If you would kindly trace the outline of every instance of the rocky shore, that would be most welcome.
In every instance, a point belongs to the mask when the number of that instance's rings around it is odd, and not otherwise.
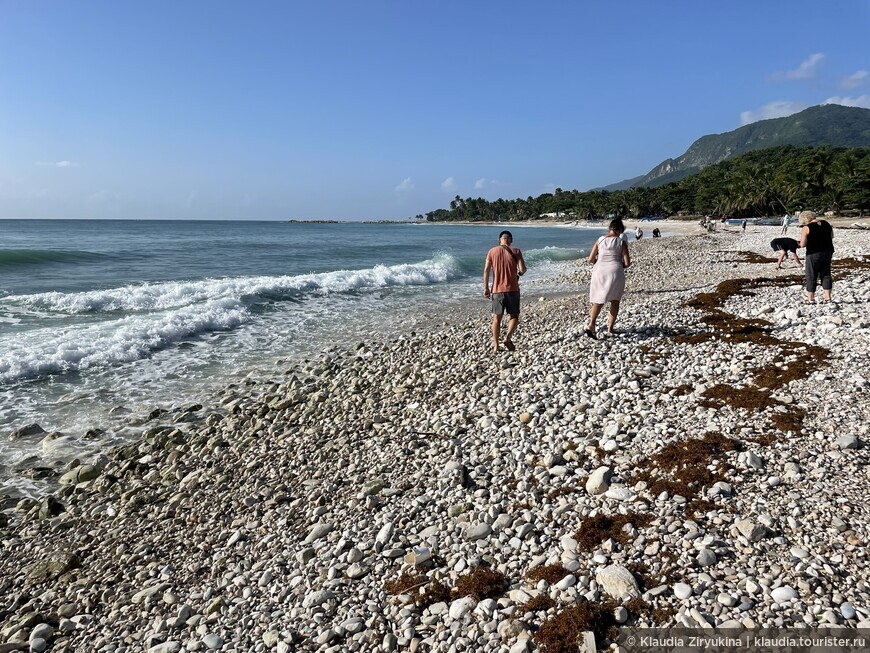
[[[489,354],[488,317],[482,312],[424,334],[329,351],[275,379],[228,388],[210,404],[155,416],[143,440],[71,468],[50,498],[0,503],[0,653],[11,651],[505,651],[574,651],[588,630],[607,648],[619,625],[710,627],[870,627],[868,423],[870,418],[870,232],[836,231],[834,304],[804,306],[800,270],[775,271],[768,245],[777,228],[632,242],[633,265],[616,337],[593,341],[582,336],[586,297],[551,297],[526,303],[515,352]],[[587,284],[590,270],[582,262],[570,281]]]

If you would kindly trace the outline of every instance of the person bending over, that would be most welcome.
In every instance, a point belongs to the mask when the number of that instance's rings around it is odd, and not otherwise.
[[[782,262],[788,254],[791,254],[798,268],[803,266],[796,252],[798,248],[799,244],[795,239],[784,237],[772,239],[770,245],[775,252],[779,252],[776,268],[777,270],[781,269]]]
[[[516,348],[511,339],[518,325],[520,309],[520,292],[518,278],[526,272],[526,267],[521,250],[512,246],[512,235],[510,231],[502,231],[499,236],[499,244],[488,251],[483,274],[484,286],[484,297],[491,298],[492,310],[492,322],[491,327],[494,353],[499,351],[499,340],[502,317],[506,311],[510,317],[504,341],[505,348],[512,351]],[[490,272],[494,281],[490,287]]]

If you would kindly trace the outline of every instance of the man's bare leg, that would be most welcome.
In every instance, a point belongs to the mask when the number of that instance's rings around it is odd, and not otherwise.
[[[797,267],[801,268],[803,265],[800,260],[796,252],[792,252],[792,255],[796,263]]]
[[[781,265],[783,261],[786,254],[785,250],[781,250],[778,257],[776,269],[781,269]]]
[[[499,349],[499,337],[501,325],[502,315],[493,314],[492,319],[492,327],[491,325],[493,344],[493,352],[497,352]]]
[[[507,349],[512,351],[514,348],[512,341],[512,336],[516,329],[518,325],[518,315],[510,315],[507,330],[504,341],[505,346]]]

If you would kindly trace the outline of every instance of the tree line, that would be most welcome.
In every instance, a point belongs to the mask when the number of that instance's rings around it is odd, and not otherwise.
[[[776,215],[810,209],[823,213],[828,211],[866,213],[870,208],[870,148],[851,148],[820,146],[800,148],[788,145],[754,151],[710,166],[682,180],[656,187],[638,187],[610,192],[602,190],[581,191],[556,188],[555,192],[511,200],[455,197],[448,207],[415,216],[419,221],[516,221],[541,219],[542,214],[558,214],[562,219],[579,220],[618,217],[626,219],[650,216],[705,215],[747,218]]]

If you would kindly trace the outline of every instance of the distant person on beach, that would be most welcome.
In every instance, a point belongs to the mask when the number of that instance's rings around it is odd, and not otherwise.
[[[661,237],[661,233],[659,228],[654,228],[652,232],[652,237],[655,238],[659,238]]]
[[[638,225],[635,230],[635,236],[636,240],[640,240],[643,236],[643,232]]]
[[[834,251],[832,226],[826,220],[818,220],[816,214],[812,211],[802,211],[800,215],[801,231],[799,247],[806,248],[805,257],[806,296],[805,303],[815,303],[815,293],[817,286],[817,281],[820,277],[823,290],[823,298],[822,303],[830,303],[832,286],[831,269],[831,262]]]
[[[594,266],[590,283],[589,297],[591,305],[589,319],[585,332],[588,337],[597,339],[595,324],[604,304],[609,301],[610,305],[607,328],[607,335],[613,335],[620,304],[625,288],[625,270],[631,264],[628,246],[622,236],[626,229],[621,220],[616,219],[609,224],[608,234],[599,238],[593,246],[588,259]]]
[[[742,222],[741,227],[743,232],[745,232],[747,224],[747,220],[744,219]]]
[[[518,278],[526,272],[526,267],[521,250],[512,246],[512,235],[510,231],[502,231],[499,235],[499,245],[491,248],[487,254],[483,275],[484,285],[484,297],[491,298],[492,310],[492,326],[493,352],[499,352],[499,340],[502,318],[505,312],[510,316],[504,342],[505,348],[512,351],[516,348],[511,339],[518,325],[520,309],[520,291]],[[490,272],[492,273],[493,282],[490,288]]]
[[[800,244],[795,239],[786,237],[780,237],[772,240],[769,244],[775,252],[779,252],[776,268],[777,270],[781,269],[782,262],[789,252],[799,268],[803,266],[796,252]]]
[[[782,223],[781,235],[785,235],[787,232],[788,227],[790,219],[789,214],[787,213],[783,216]]]

